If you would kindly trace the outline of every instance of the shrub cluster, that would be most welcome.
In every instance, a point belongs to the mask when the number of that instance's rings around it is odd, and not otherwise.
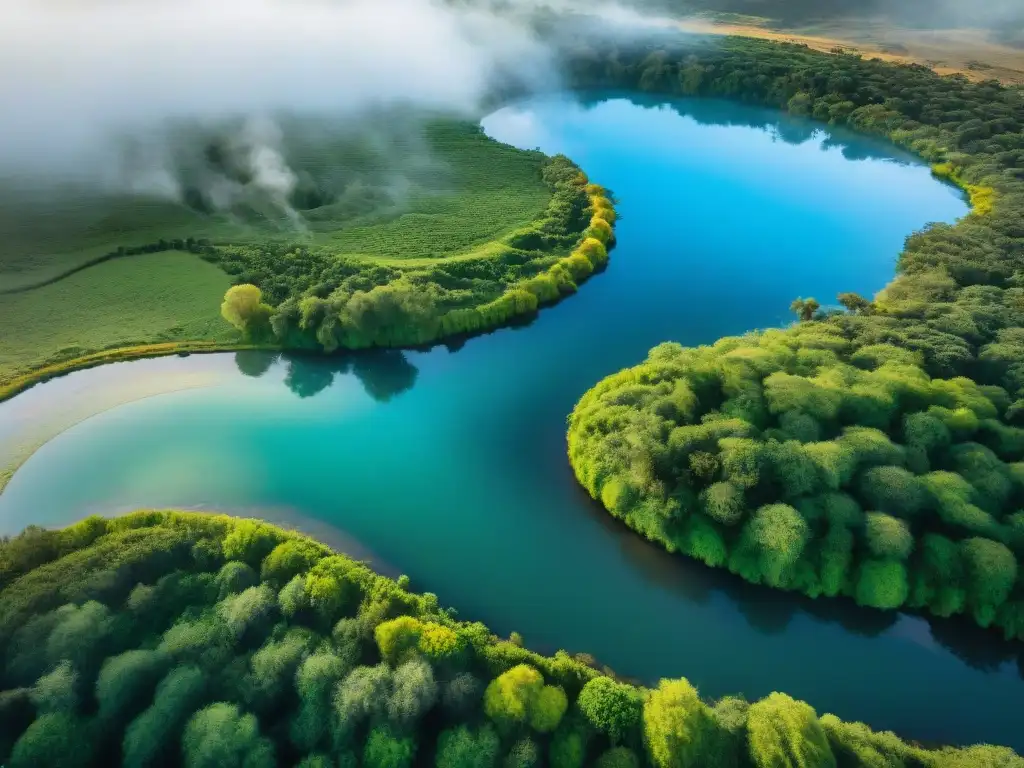
[[[935,173],[956,182],[970,195],[974,210],[955,225],[933,224],[908,238],[896,279],[872,300],[848,293],[837,297],[843,309],[823,310],[815,299],[798,299],[792,306],[801,322],[791,329],[725,339],[697,350],[664,343],[642,365],[607,378],[582,398],[570,419],[569,452],[578,478],[609,510],[648,537],[713,566],[724,566],[752,582],[819,595],[846,595],[875,608],[917,607],[941,616],[966,613],[982,626],[999,625],[1008,637],[1024,637],[1024,500],[1024,167],[1024,102],[1020,90],[936,75],[929,70],[752,41],[731,41],[719,47],[576,51],[574,69],[578,82],[687,94],[725,96],[769,105],[892,138],[935,164]]]
[[[778,693],[751,704],[731,697],[709,705],[686,680],[664,680],[651,691],[616,681],[562,652],[546,658],[492,636],[482,624],[455,621],[432,594],[415,594],[311,539],[253,520],[174,512],[140,512],[116,519],[91,518],[60,532],[32,528],[0,545],[0,759],[7,766],[186,766],[190,768],[261,768],[270,766],[400,768],[414,765],[452,768],[623,766],[689,767],[728,766],[1008,766],[1024,765],[1010,750],[996,747],[926,750],[828,715],[819,718],[810,706]]]

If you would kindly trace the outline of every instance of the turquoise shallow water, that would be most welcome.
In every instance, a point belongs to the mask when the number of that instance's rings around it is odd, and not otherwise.
[[[18,472],[0,499],[0,533],[141,506],[176,506],[258,514],[297,525],[398,574],[502,634],[517,629],[535,649],[587,651],[622,674],[648,681],[685,674],[710,696],[741,692],[753,697],[780,689],[839,715],[930,741],[1024,743],[1016,705],[1024,692],[1017,647],[953,623],[864,611],[842,601],[816,602],[760,589],[660,551],[618,526],[577,488],[565,458],[564,419],[581,393],[603,376],[639,360],[658,341],[709,342],[721,335],[788,322],[788,303],[799,294],[828,302],[842,289],[871,294],[889,281],[903,237],[931,220],[951,221],[966,211],[961,195],[891,147],[767,111],[714,102],[634,102],[606,94],[585,105],[552,97],[504,109],[484,120],[486,130],[501,141],[567,154],[620,197],[619,245],[607,270],[532,324],[426,352],[391,352],[331,359],[219,355],[118,364],[44,384],[0,406],[0,442],[62,402],[94,396],[116,379],[176,380],[187,373],[200,385],[130,403],[92,417],[45,445]]]

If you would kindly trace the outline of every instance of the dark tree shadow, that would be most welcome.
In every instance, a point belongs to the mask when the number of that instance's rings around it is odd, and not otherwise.
[[[931,635],[937,644],[950,651],[970,667],[987,672],[995,671],[1005,664],[1022,658],[1020,644],[1014,641],[1005,641],[998,629],[984,629],[971,623],[968,618],[958,616],[948,619],[927,617]],[[1020,675],[1024,678],[1024,670]]]
[[[780,113],[776,121],[769,121],[765,127],[769,127],[777,138],[790,145],[799,145],[812,139],[822,128],[806,119],[797,117],[786,113]]]
[[[290,354],[286,355],[287,367],[284,383],[292,393],[301,398],[313,397],[331,386],[339,375],[352,374],[359,380],[367,394],[378,402],[386,402],[413,387],[418,375],[418,369],[411,363],[403,352],[398,350],[369,350],[364,352],[329,355],[303,354]]]
[[[666,108],[703,126],[722,127],[744,127],[768,131],[775,138],[791,145],[800,145],[819,136],[825,149],[838,149],[847,160],[881,160],[906,165],[914,163],[914,158],[905,151],[886,139],[856,132],[842,126],[832,126],[822,122],[765,106],[737,104],[726,99],[710,97],[688,97],[684,95],[646,94],[625,91],[599,92],[582,93],[578,103],[586,109],[593,109],[611,97],[626,100],[641,108]]]
[[[804,606],[808,613],[825,622],[838,624],[850,633],[865,637],[875,637],[880,635],[898,621],[901,614],[896,612],[875,610],[855,605],[848,598],[832,597],[820,597],[816,599],[805,598]]]
[[[241,350],[235,353],[234,361],[239,372],[248,377],[258,378],[264,375],[280,358],[279,353],[256,350]]]
[[[354,355],[352,359],[352,372],[361,382],[367,393],[377,402],[387,402],[413,387],[418,377],[418,369],[411,363],[402,351],[390,350],[372,350]]]
[[[293,394],[303,399],[315,396],[329,387],[334,381],[336,374],[349,373],[351,362],[348,356],[290,354],[286,357],[287,367],[284,383]]]
[[[805,607],[800,599],[794,599],[794,595],[763,586],[750,584],[726,571],[721,571],[722,575],[736,580],[736,584],[725,580],[721,584],[721,589],[728,594],[748,623],[764,635],[774,635],[784,632],[800,609]]]
[[[571,483],[581,505],[589,508],[598,523],[617,543],[624,556],[645,580],[689,603],[705,604],[716,594],[722,595],[735,605],[750,626],[765,634],[777,634],[785,630],[795,616],[802,614],[828,624],[836,624],[852,634],[867,638],[878,637],[907,615],[926,622],[929,636],[935,644],[951,652],[969,666],[984,671],[993,671],[1016,659],[1024,678],[1024,655],[1019,644],[1005,642],[996,630],[988,630],[972,625],[962,617],[943,619],[911,612],[881,611],[859,606],[847,597],[821,597],[816,599],[794,592],[786,592],[748,583],[724,569],[708,567],[682,555],[669,553],[661,546],[648,541],[611,516],[579,486],[569,470],[561,482]]]

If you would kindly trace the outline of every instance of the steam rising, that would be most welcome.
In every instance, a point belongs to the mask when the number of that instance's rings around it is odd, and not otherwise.
[[[290,199],[296,187],[298,179],[281,153],[282,132],[279,126],[268,119],[249,118],[236,132],[229,132],[224,139],[205,144],[205,163],[195,170],[202,177],[191,180],[194,194],[206,194],[205,198],[193,203],[217,210],[232,210],[243,204],[258,210],[263,202],[273,209],[263,213],[268,218],[273,218],[276,212],[281,212],[297,226],[302,227],[302,219],[292,206]],[[179,186],[173,190],[175,199],[184,200],[186,190]]]
[[[216,0],[6,0],[0,35],[0,70],[18,75],[0,80],[0,110],[23,143],[32,138],[30,128],[61,129],[87,135],[99,127],[166,116],[219,116],[280,110],[349,110],[401,101],[436,108],[470,109],[498,74],[514,69],[529,79],[544,75],[544,50],[523,26],[485,11],[462,11],[428,0]]]
[[[575,0],[0,0],[0,177],[19,176],[18,189],[48,194],[53,182],[85,184],[115,194],[127,193],[173,200],[207,211],[249,211],[302,226],[301,198],[316,201],[327,183],[313,168],[295,162],[288,115],[318,116],[322,139],[328,132],[366,130],[367,116],[415,111],[477,116],[487,95],[502,86],[547,87],[558,85],[554,52],[534,32],[530,22],[538,11],[585,11],[627,36],[639,32],[636,25],[657,23],[630,8],[671,10],[673,17],[711,7],[742,11],[747,5],[796,13],[889,14],[928,25],[951,21],[1019,27],[1024,23],[1024,4],[1019,0],[967,4],[962,0],[701,0],[625,0],[622,4]],[[430,159],[407,151],[401,158],[406,170],[388,169],[380,183],[398,197],[411,182],[408,176],[430,166]],[[346,179],[327,192],[332,201],[345,198],[347,188],[367,181]],[[393,152],[386,139],[381,152]],[[379,121],[369,135],[382,132]]]
[[[256,190],[280,210],[294,214],[288,201],[298,181],[283,152],[278,116],[289,113],[331,115],[337,125],[357,120],[366,112],[402,106],[471,115],[492,86],[513,81],[536,87],[551,80],[551,57],[520,15],[477,8],[459,8],[431,0],[1,0],[0,37],[0,141],[0,174],[64,181],[101,182],[128,191],[181,199],[188,185],[200,185],[206,203],[217,209],[229,209]],[[204,148],[194,147],[189,158],[167,138],[170,123],[204,126],[208,134],[230,125],[234,134],[217,136],[218,156],[197,161]]]

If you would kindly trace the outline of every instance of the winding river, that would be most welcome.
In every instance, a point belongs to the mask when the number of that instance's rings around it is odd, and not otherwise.
[[[604,94],[585,103],[550,97],[503,109],[483,120],[486,131],[503,142],[568,154],[620,199],[619,243],[608,270],[531,324],[425,352],[388,352],[324,359],[239,353],[125,363],[69,375],[0,405],[0,444],[29,444],[40,424],[53,431],[78,421],[42,447],[17,472],[0,499],[0,533],[144,506],[174,506],[256,514],[302,528],[372,562],[384,572],[409,574],[413,584],[503,634],[517,629],[532,648],[589,652],[619,672],[650,683],[662,676],[688,676],[709,697],[738,692],[754,697],[779,689],[828,711],[917,739],[959,743],[989,741],[1024,748],[1019,708],[1024,692],[1017,647],[960,624],[861,610],[844,601],[813,601],[749,586],[732,577],[665,554],[617,525],[577,488],[565,459],[564,419],[581,393],[604,375],[641,359],[648,348],[668,338],[688,344],[789,321],[787,306],[798,294],[829,302],[841,289],[871,294],[889,281],[904,236],[932,220],[952,221],[967,211],[961,195],[892,147],[766,110],[708,101],[640,101]]]

